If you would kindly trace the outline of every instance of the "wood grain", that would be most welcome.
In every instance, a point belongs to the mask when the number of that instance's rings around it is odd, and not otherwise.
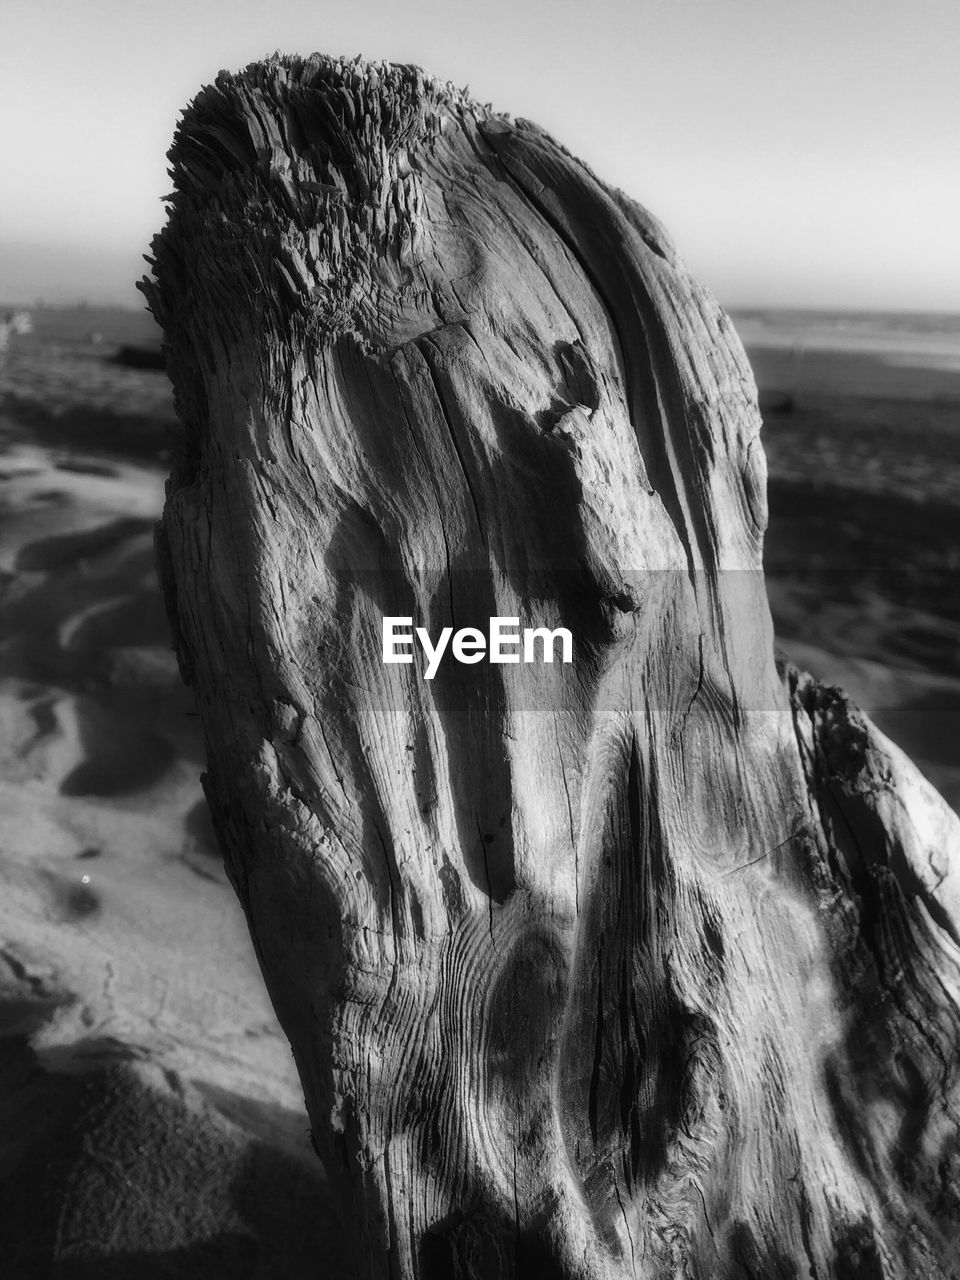
[[[162,328],[186,438],[169,483],[156,549],[182,671],[198,695],[209,750],[206,791],[272,998],[301,1072],[318,1151],[344,1199],[360,1273],[373,1277],[945,1277],[958,1275],[959,823],[910,763],[837,692],[777,664],[761,569],[766,475],[753,377],[728,317],[686,271],[663,228],[535,126],[493,112],[413,68],[314,58],[274,58],[205,88],[185,114],[171,152],[174,191],[145,292]],[[573,665],[442,665],[435,677],[380,661],[382,615],[408,615],[434,632],[508,616],[574,633]]]

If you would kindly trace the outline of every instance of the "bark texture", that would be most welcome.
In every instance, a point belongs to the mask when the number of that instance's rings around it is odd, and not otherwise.
[[[185,432],[158,536],[158,558],[184,678],[195,687],[208,742],[207,794],[266,979],[301,1072],[319,1154],[343,1196],[360,1272],[371,1277],[651,1277],[946,1277],[959,1275],[960,872],[957,819],[902,754],[837,692],[776,664],[761,567],[766,479],[754,380],[728,318],[686,272],[663,228],[532,124],[496,114],[412,68],[314,58],[269,60],[205,88],[183,117],[171,155],[175,189],[146,292],[163,329]],[[381,662],[381,616],[412,616],[416,625],[486,628],[492,614],[573,632],[572,665],[442,665],[436,677]]]

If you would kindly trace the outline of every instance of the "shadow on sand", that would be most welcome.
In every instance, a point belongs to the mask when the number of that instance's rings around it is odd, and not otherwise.
[[[22,1035],[0,1040],[0,1217],[4,1280],[233,1280],[293,1280],[347,1276],[339,1224],[319,1168],[222,1118],[224,1109],[194,1104],[146,1083],[122,1057],[121,1045],[77,1046],[84,1059],[83,1070],[46,1071]],[[0,1008],[0,1018],[22,1024],[30,1002]],[[239,1101],[233,1118],[243,1117]]]

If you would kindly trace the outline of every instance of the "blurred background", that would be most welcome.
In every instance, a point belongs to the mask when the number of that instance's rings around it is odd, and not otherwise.
[[[759,381],[770,478],[766,567],[779,645],[798,663],[845,687],[957,808],[960,795],[960,184],[955,134],[960,112],[960,10],[954,0],[593,0],[486,0],[197,2],[7,0],[0,15],[0,156],[6,180],[0,227],[0,1175],[19,1191],[0,1195],[0,1239],[12,1241],[13,1275],[299,1275],[315,1242],[287,1231],[293,1207],[309,1202],[318,1233],[327,1227],[295,1071],[261,985],[241,916],[216,851],[198,781],[203,756],[193,704],[176,671],[152,566],[152,540],[176,423],[155,327],[134,287],[165,206],[167,150],[181,109],[222,68],[233,70],[276,50],[414,61],[502,110],[533,119],[665,222],[690,267],[733,315]]]

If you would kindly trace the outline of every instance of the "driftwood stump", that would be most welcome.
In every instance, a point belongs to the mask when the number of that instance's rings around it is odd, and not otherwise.
[[[840,693],[776,663],[761,566],[766,478],[754,381],[730,321],[688,274],[656,221],[531,124],[498,115],[412,68],[313,58],[273,59],[205,88],[184,116],[171,153],[175,190],[146,293],[163,328],[185,434],[158,535],[158,558],[184,678],[195,688],[208,743],[207,796],[272,998],[297,1057],[319,1154],[344,1200],[360,1272],[373,1277],[943,1277],[960,1275],[958,1091],[960,886],[958,821],[908,761]],[[488,626],[491,616],[572,634],[573,662],[459,662],[448,652],[429,681],[416,644],[409,664],[383,663],[382,618],[405,617],[428,631]]]

